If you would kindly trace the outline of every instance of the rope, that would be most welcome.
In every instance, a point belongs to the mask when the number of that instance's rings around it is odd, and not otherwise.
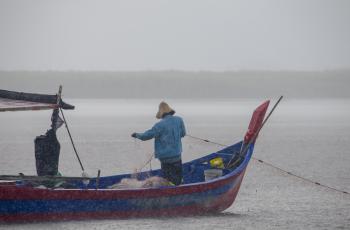
[[[276,169],[293,177],[299,178],[299,179],[315,185],[323,187],[333,191],[339,192],[348,195],[350,195],[350,193],[346,191],[335,188],[321,183],[295,174],[289,171],[283,169],[268,162],[267,162],[255,157],[252,157],[252,159],[257,161],[272,168]],[[188,137],[202,141],[212,144],[218,145],[224,147],[228,147],[228,145],[226,145],[215,142],[209,141],[211,140],[204,139],[190,135],[187,134]]]
[[[202,141],[213,144],[224,147],[229,147],[226,145],[215,142],[205,139],[204,139],[197,137],[187,134],[185,135],[188,136],[188,137]]]
[[[66,129],[69,135],[71,142],[71,143],[73,147],[74,151],[79,163],[82,170],[84,173],[84,168],[81,161],[75,146],[70,131],[68,127],[67,121],[66,120],[62,109],[60,107],[60,111],[62,115]]]
[[[151,165],[154,156],[154,152],[153,155],[152,153],[148,159],[147,157],[147,161],[140,167],[136,169],[136,174],[140,173],[148,164],[150,169],[149,171],[149,175],[151,175],[152,167],[152,163]],[[138,145],[137,138],[134,138],[134,147],[137,148],[138,148]]]
[[[150,167],[151,170],[151,162],[153,158],[153,153],[148,160],[144,163],[142,167],[138,169],[139,172],[143,171],[141,170],[144,169],[149,163]]]
[[[310,180],[312,179],[305,178],[301,176],[295,174],[291,172],[285,170],[270,163],[269,163],[257,158],[252,158],[263,164],[267,165],[280,171],[287,174],[305,181],[313,184],[327,188],[331,190],[339,192],[350,195],[350,193],[346,191],[341,190],[331,187],[327,185],[322,184],[316,181]]]

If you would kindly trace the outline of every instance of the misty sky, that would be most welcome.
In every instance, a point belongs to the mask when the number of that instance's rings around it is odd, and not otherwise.
[[[22,0],[0,0],[0,70],[195,70],[211,70],[215,71],[234,70],[319,70],[345,68],[350,69],[350,1],[346,0],[221,0],[93,0]]]

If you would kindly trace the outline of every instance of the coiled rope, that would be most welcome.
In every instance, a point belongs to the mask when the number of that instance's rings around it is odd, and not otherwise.
[[[323,187],[328,189],[334,191],[348,195],[350,195],[350,193],[346,191],[335,188],[321,183],[298,175],[289,171],[283,169],[270,163],[255,157],[252,157],[252,159],[258,161],[258,162],[268,166],[293,177],[299,178],[299,179],[315,185]],[[223,147],[228,147],[228,145],[226,145],[208,140],[209,139],[204,139],[187,134],[188,137],[198,140],[208,143],[217,145]]]

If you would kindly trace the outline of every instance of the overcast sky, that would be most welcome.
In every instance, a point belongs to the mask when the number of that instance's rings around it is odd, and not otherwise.
[[[319,70],[345,68],[350,69],[350,0],[190,0],[61,0],[0,0],[0,70],[175,70],[211,70],[215,71],[236,70]]]

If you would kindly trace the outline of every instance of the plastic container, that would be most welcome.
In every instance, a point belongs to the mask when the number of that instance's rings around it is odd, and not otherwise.
[[[223,169],[224,167],[223,159],[220,157],[215,157],[217,158],[212,159],[209,161],[212,168],[219,168]]]
[[[219,177],[222,176],[223,172],[221,169],[206,169],[208,170],[204,170],[204,173],[205,181],[208,181]]]

